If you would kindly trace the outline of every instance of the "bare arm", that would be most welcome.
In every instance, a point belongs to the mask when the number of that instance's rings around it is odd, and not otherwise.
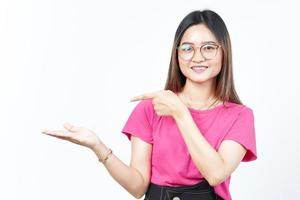
[[[152,145],[147,143],[140,139],[136,137],[132,136],[131,139],[131,159],[130,166],[128,166],[121,161],[117,156],[113,154],[108,158],[104,164],[105,167],[113,178],[124,188],[132,195],[137,198],[141,198],[144,194],[148,187],[150,174],[151,158]],[[81,127],[75,127],[68,123],[63,126],[69,131],[61,130],[54,131],[50,130],[44,129],[43,128],[42,133],[61,139],[69,141],[90,148],[101,160],[108,154],[108,149],[105,145],[96,134],[92,131],[88,129]]]
[[[226,179],[238,166],[244,156],[246,152],[246,149],[238,143],[234,141],[228,140],[222,142],[217,152],[208,142],[197,127],[188,111],[184,111],[180,117],[175,117],[176,122],[181,132],[192,158],[192,159],[199,170],[212,186],[218,185]]]
[[[216,186],[225,180],[237,167],[246,153],[246,149],[239,143],[231,140],[222,141],[218,151],[214,149],[202,134],[195,123],[187,107],[173,91],[169,90],[160,90],[160,91],[142,94],[131,99],[131,101],[135,101],[145,99],[152,99],[154,109],[157,115],[172,116],[175,120],[178,127],[179,128],[192,159],[198,169],[211,186]]]
[[[150,161],[151,155],[152,145],[149,144],[136,137],[131,136],[131,161],[129,166],[123,163],[116,155],[112,154],[107,161],[103,164],[113,178],[124,188],[131,194],[136,198],[141,198],[145,193],[147,189],[149,184],[150,174]],[[108,152],[108,148],[101,142],[92,149],[99,159],[103,159]]]

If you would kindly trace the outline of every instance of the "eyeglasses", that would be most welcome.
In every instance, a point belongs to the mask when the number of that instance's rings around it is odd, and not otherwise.
[[[185,43],[175,48],[178,50],[178,54],[180,58],[187,61],[191,60],[193,57],[197,48],[200,48],[200,52],[203,57],[207,60],[213,59],[217,54],[218,48],[222,46],[214,43],[204,44],[202,46],[198,47],[195,48],[192,44]]]

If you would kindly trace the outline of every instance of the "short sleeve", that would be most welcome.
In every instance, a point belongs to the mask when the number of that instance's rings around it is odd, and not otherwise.
[[[228,132],[225,136],[223,140],[233,140],[237,142],[246,148],[247,152],[242,160],[244,162],[252,161],[257,159],[255,130],[253,110],[245,106],[242,110],[238,115],[237,118],[232,126]]]
[[[132,135],[139,137],[139,138],[148,143],[153,144],[152,129],[153,114],[154,112],[153,108],[152,101],[151,99],[146,99],[138,102],[138,103],[134,108],[126,122],[121,132],[128,136],[127,137],[130,141]]]

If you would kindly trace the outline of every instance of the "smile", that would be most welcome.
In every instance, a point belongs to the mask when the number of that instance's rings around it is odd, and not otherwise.
[[[202,73],[204,71],[209,67],[207,66],[192,66],[191,68],[194,72],[198,73]]]

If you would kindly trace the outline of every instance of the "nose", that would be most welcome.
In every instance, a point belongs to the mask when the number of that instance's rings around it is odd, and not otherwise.
[[[197,48],[194,53],[194,55],[192,59],[193,62],[198,62],[205,61],[205,59],[202,54],[200,50],[200,48]]]

